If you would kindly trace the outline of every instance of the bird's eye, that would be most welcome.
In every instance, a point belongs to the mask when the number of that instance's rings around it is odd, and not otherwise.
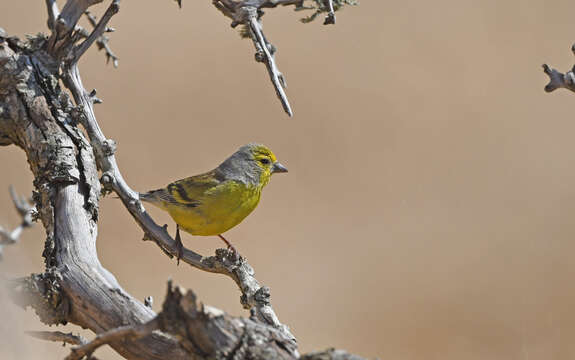
[[[262,163],[263,165],[267,165],[270,164],[270,160],[267,158],[263,158],[259,160],[261,164]]]

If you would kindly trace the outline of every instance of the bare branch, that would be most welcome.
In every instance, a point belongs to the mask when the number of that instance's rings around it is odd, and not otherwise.
[[[229,0],[213,0],[214,6],[225,15],[233,20],[231,26],[235,27],[241,24],[245,25],[250,29],[249,33],[256,49],[256,53],[255,58],[257,62],[263,62],[265,65],[275,90],[284,110],[289,116],[293,116],[293,112],[290,105],[286,94],[284,90],[286,86],[286,82],[283,75],[279,70],[275,62],[274,56],[276,49],[272,44],[268,42],[263,33],[262,25],[260,19],[263,14],[260,9],[264,4],[268,7],[273,7],[278,6],[265,1],[254,2],[246,1],[246,5],[241,2],[237,3]]]
[[[61,13],[58,18],[58,22],[63,23],[67,27],[68,31],[73,30],[80,18],[85,12],[88,8],[96,4],[103,2],[103,0],[67,0],[67,1]]]
[[[71,354],[66,357],[65,360],[79,360],[85,357],[91,357],[91,354],[100,346],[127,339],[137,339],[148,335],[159,328],[159,321],[155,318],[146,323],[138,325],[120,327],[98,334],[95,339],[80,346],[72,349]]]
[[[120,0],[113,0],[108,8],[89,36],[80,44],[73,49],[72,54],[70,61],[75,64],[85,52],[96,40],[101,39],[102,35],[106,32],[108,23],[111,19],[119,10],[119,4]],[[114,60],[114,66],[118,67],[117,66],[117,62],[118,61]]]
[[[58,6],[56,2],[56,0],[46,0],[46,4],[48,12],[48,20],[47,24],[49,29],[54,30],[55,26],[55,22],[59,15],[60,14]]]
[[[335,12],[345,4],[356,5],[356,0],[337,0],[334,7],[334,0],[313,0],[316,6],[304,7],[304,0],[212,0],[213,5],[223,14],[233,20],[230,26],[235,27],[241,24],[247,27],[249,36],[252,40],[256,49],[255,58],[257,62],[261,62],[265,64],[271,81],[284,110],[290,116],[294,115],[285,92],[286,85],[286,81],[283,75],[279,70],[276,64],[274,54],[275,56],[276,49],[266,38],[264,34],[261,20],[263,13],[262,8],[274,8],[281,5],[282,6],[295,5],[295,10],[316,9],[315,13],[303,21],[308,23],[321,13],[328,12],[323,24],[336,24]],[[246,32],[242,32],[242,36],[246,36]]]
[[[281,102],[285,112],[291,117],[293,114],[290,105],[284,90],[287,86],[284,76],[277,67],[274,56],[275,48],[272,44],[267,41],[263,34],[263,30],[260,22],[255,16],[250,16],[249,23],[252,36],[251,36],[257,51],[256,56],[256,61],[260,61],[265,63],[271,80],[274,86],[277,95]]]
[[[11,231],[7,230],[0,226],[0,259],[1,261],[4,246],[11,245],[17,243],[24,229],[30,227],[33,221],[33,213],[35,212],[35,208],[32,204],[31,200],[17,195],[12,185],[9,190],[14,205],[18,213],[22,219],[22,221],[18,227]]]
[[[99,50],[104,49],[107,63],[112,60],[113,65],[116,69],[118,66],[118,58],[112,50],[109,44],[109,39],[106,35],[101,35],[96,42],[96,44]],[[85,14],[91,24],[95,28],[98,23],[96,17],[87,10]],[[115,32],[115,28],[107,27],[105,32]]]
[[[302,356],[299,360],[366,360],[356,355],[352,354],[342,350],[331,348],[326,350],[309,353]]]
[[[49,27],[52,31],[47,47],[48,52],[52,54],[55,58],[60,59],[70,55],[71,49],[81,37],[81,31],[74,31],[82,29],[77,24],[83,13],[90,7],[104,0],[68,0],[60,13],[56,16],[55,8],[56,4],[46,0],[49,10],[49,14],[55,19],[51,24],[48,20]]]
[[[26,331],[26,334],[30,336],[38,339],[56,342],[61,342],[73,345],[83,345],[89,342],[85,338],[79,335],[75,335],[72,333],[65,333],[58,331]]]
[[[544,88],[546,92],[551,92],[555,90],[560,88],[564,88],[575,92],[575,64],[572,69],[564,74],[550,67],[546,64],[542,64],[544,73],[548,75],[550,79],[549,83]],[[575,56],[575,44],[570,48]]]

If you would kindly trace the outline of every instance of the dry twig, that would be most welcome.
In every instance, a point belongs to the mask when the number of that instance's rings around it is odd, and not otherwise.
[[[32,201],[24,197],[17,195],[12,185],[9,189],[13,204],[15,207],[22,220],[20,224],[14,229],[10,231],[0,226],[0,260],[2,259],[3,253],[3,248],[8,245],[12,245],[18,242],[22,234],[24,229],[30,227],[33,221],[33,214],[35,211]]]
[[[30,336],[38,339],[56,342],[61,342],[66,344],[77,345],[83,345],[89,342],[83,337],[79,335],[75,335],[71,333],[65,333],[58,331],[27,331],[26,334]]]
[[[267,40],[263,32],[262,19],[264,13],[262,9],[267,8],[274,8],[278,6],[286,6],[291,5],[295,6],[295,10],[316,9],[315,7],[304,7],[304,0],[243,0],[239,1],[227,0],[212,0],[215,7],[227,17],[232,19],[231,27],[235,27],[239,25],[244,25],[247,30],[247,34],[252,40],[256,49],[255,60],[265,64],[271,81],[284,110],[290,116],[294,115],[285,92],[286,82],[284,75],[280,72],[275,61],[275,57],[276,47]],[[317,8],[316,13],[312,15],[311,19],[323,12],[328,12],[323,25],[332,24],[336,22],[333,0],[315,0],[316,2],[321,1],[321,5]],[[350,4],[355,4],[351,1],[346,2]]]
[[[549,82],[545,87],[545,92],[551,92],[555,90],[560,88],[564,88],[575,92],[575,66],[564,74],[560,72],[555,69],[551,68],[546,64],[543,64],[544,73],[548,75],[550,80]],[[572,51],[575,55],[575,43],[571,48]]]

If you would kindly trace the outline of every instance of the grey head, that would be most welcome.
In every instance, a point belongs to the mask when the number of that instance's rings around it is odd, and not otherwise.
[[[245,184],[254,185],[266,185],[270,178],[271,174],[278,172],[287,172],[286,168],[278,162],[272,151],[264,145],[254,143],[250,143],[241,147],[221,164],[216,170],[226,179],[239,181]]]

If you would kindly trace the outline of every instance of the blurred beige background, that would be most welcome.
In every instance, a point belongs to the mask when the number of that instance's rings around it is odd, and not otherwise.
[[[264,19],[266,34],[279,49],[277,60],[288,81],[288,93],[296,115],[291,120],[283,113],[262,65],[254,63],[252,43],[243,41],[208,1],[188,0],[180,12],[172,1],[122,1],[122,10],[113,20],[112,46],[120,58],[120,69],[105,66],[103,54],[92,50],[81,64],[85,85],[97,89],[104,103],[96,108],[103,131],[120,144],[117,156],[126,179],[135,189],[145,190],[212,168],[243,143],[258,141],[269,145],[291,172],[273,178],[258,209],[242,224],[228,233],[231,240],[256,269],[259,280],[272,288],[272,299],[279,316],[297,335],[303,352],[334,346],[372,358],[409,359],[575,359],[575,232],[574,95],[563,90],[549,95],[542,92],[547,80],[540,67],[544,61],[562,70],[572,67],[573,1],[440,0],[436,1],[362,1],[361,6],[340,12],[336,26],[297,23],[302,14],[285,8],[268,11]],[[107,197],[101,204],[99,252],[102,261],[128,291],[140,299],[152,294],[160,307],[168,278],[197,292],[202,301],[237,315],[246,315],[239,305],[239,293],[229,279],[174,264],[152,244],[141,242],[142,233],[118,201]],[[6,303],[0,309],[0,358],[5,359],[61,359],[69,349],[25,337],[23,330],[44,329],[33,313]],[[18,220],[9,201],[7,186],[13,183],[22,194],[33,190],[24,154],[14,147],[0,149],[0,224],[13,226]],[[21,244],[8,248],[0,272],[4,279],[42,270],[43,232],[39,225],[24,235]],[[46,30],[44,2],[1,0],[0,26],[16,36]],[[207,254],[222,245],[217,238],[184,237],[185,245]],[[118,358],[107,348],[97,353],[106,360]],[[158,220],[173,225],[165,214],[152,209]]]

